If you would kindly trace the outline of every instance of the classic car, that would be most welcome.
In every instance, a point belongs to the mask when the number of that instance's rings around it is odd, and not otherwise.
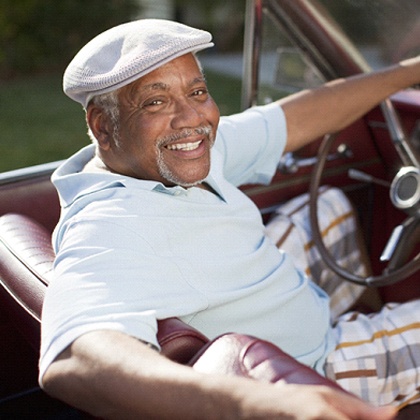
[[[312,205],[311,217],[315,240],[327,264],[347,281],[366,284],[378,293],[382,302],[398,301],[402,302],[420,296],[419,222],[420,218],[420,91],[414,87],[397,93],[340,133],[333,133],[295,153],[285,155],[270,186],[249,185],[243,189],[257,204],[267,220],[277,204],[303,192],[310,191],[313,204],[320,183],[338,186],[347,194],[357,209],[372,267],[372,274],[364,279],[345,271],[332,259],[323,245],[317,222],[316,207]],[[323,0],[248,0],[245,13],[242,86],[242,104],[244,108],[339,77],[345,77],[364,72],[420,51],[419,36],[420,7],[417,1],[348,0],[341,2]],[[59,202],[49,177],[60,162],[47,163],[0,174],[0,419],[53,419],[86,418],[85,414],[47,396],[37,385],[37,368],[42,301],[51,276],[54,255],[50,243],[51,233],[59,217]],[[206,345],[207,339],[197,331],[189,330],[173,319],[160,324],[159,335],[164,353],[182,363],[188,363]],[[308,368],[300,366],[277,349],[268,347],[261,353],[256,350],[255,363],[274,360],[281,376],[292,382],[323,383],[323,379]],[[211,348],[223,358],[223,352],[245,345],[247,338],[232,335],[228,344]],[[399,419],[420,418],[419,404],[400,408]],[[345,13],[337,11],[337,2],[346,6]],[[204,62],[210,65],[217,57],[209,55]],[[232,373],[236,367],[224,367]]]

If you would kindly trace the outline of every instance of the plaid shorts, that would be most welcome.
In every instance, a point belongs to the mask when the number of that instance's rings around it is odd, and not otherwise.
[[[337,344],[335,350],[328,356],[325,369],[327,377],[337,381],[341,386],[373,404],[380,405],[391,404],[401,408],[409,404],[420,401],[420,321],[420,300],[415,300],[404,304],[386,304],[380,312],[368,315],[355,312],[346,314],[339,318],[333,329]]]
[[[291,255],[297,268],[305,272],[330,295],[333,329],[337,347],[327,358],[325,369],[326,376],[336,381],[345,389],[376,405],[392,404],[402,408],[408,404],[420,401],[420,321],[420,300],[402,304],[386,304],[380,312],[368,315],[355,312],[344,313],[354,305],[366,288],[343,280],[330,270],[323,262],[312,241],[309,222],[308,194],[304,194],[279,207],[274,217],[267,225],[267,234],[281,248]],[[338,263],[348,270],[361,276],[366,275],[369,269],[365,252],[358,235],[358,227],[352,206],[342,191],[332,188],[324,188],[320,191],[318,207],[319,222],[324,242]]]
[[[334,320],[340,315],[353,306],[367,287],[344,281],[325,265],[313,242],[309,220],[309,194],[303,194],[278,207],[274,216],[268,223],[266,227],[266,234],[276,243],[278,247],[290,254],[297,268],[305,273],[327,292],[331,299],[330,304],[332,317]],[[342,191],[338,189],[323,187],[319,193],[318,208],[319,224],[324,243],[337,262],[349,271],[364,277],[368,273],[367,260],[359,235],[359,231],[353,208],[349,201]]]

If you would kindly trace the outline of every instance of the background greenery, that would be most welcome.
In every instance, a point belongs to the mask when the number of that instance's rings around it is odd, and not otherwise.
[[[0,0],[0,172],[26,166],[65,158],[88,142],[83,111],[79,105],[74,103],[62,93],[61,78],[66,65],[77,51],[91,38],[105,29],[138,16],[147,0]],[[173,0],[175,16],[177,20],[208,30],[213,33],[216,46],[214,52],[241,51],[244,20],[245,0],[214,0],[210,1],[188,0]],[[336,18],[342,19],[360,39],[367,41],[375,38],[377,34],[373,25],[369,23],[369,16],[358,10],[358,0],[319,0],[331,9]],[[228,114],[239,110],[241,85],[239,80],[206,71],[210,90],[219,105],[222,114]],[[372,13],[379,14],[377,2],[372,2]],[[418,4],[418,0],[400,0],[406,2]]]
[[[39,75],[35,77],[18,78],[0,86],[0,172],[36,164],[62,159],[89,143],[82,107],[68,98],[62,93],[61,84],[61,73],[50,75]],[[214,73],[206,72],[209,87],[210,91],[217,102],[222,113],[226,114],[239,111],[240,106],[239,93],[241,89],[239,80]]]
[[[64,69],[73,56],[88,40],[109,27],[135,18],[142,11],[141,0],[0,0],[0,172],[65,158],[89,142],[81,106],[73,102],[62,93],[61,80]],[[233,9],[242,11],[233,14],[234,18],[230,18],[230,31],[226,26],[219,48],[238,48],[242,42],[237,37],[242,35],[244,0],[202,2],[194,0],[177,0],[175,4],[177,19],[214,31],[219,23],[228,17],[225,12],[224,17],[215,11],[219,5],[230,17]],[[207,77],[211,92],[217,101],[222,113],[230,113],[239,110],[240,81],[208,72]]]
[[[127,20],[139,10],[139,1],[133,0],[1,0],[0,5],[0,79],[5,79],[30,73],[59,70],[63,67],[81,46],[98,33],[114,25]]]

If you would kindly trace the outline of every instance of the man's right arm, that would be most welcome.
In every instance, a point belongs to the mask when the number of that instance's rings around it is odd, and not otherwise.
[[[355,419],[384,420],[393,418],[395,410],[390,408],[376,409],[345,393],[319,386],[286,385],[282,383],[274,385],[236,377],[201,374],[188,367],[174,363],[136,339],[120,332],[107,330],[101,330],[84,334],[74,341],[48,368],[43,378],[43,387],[49,394],[96,416],[107,419],[150,419],[248,419],[252,418],[275,419]]]
[[[278,103],[285,113],[288,127],[288,136],[286,151],[294,151],[325,134],[337,132],[355,121],[383,100],[398,91],[409,87],[420,82],[420,56],[402,61],[398,64],[370,73],[361,74],[345,79],[340,79],[329,82],[318,88],[302,91],[279,100]]]

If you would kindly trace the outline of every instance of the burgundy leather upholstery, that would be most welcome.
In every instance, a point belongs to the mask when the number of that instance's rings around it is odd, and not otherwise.
[[[340,389],[339,385],[318,374],[315,370],[302,364],[271,343],[251,336],[232,333],[228,333],[217,338],[203,347],[189,364],[196,370],[203,373],[221,373],[233,376],[240,376],[266,382],[276,383],[280,380],[296,384],[324,385]]]
[[[59,198],[56,190],[51,181],[51,172],[47,171],[44,175],[39,176],[38,174],[29,173],[27,178],[6,184],[1,185],[0,192],[0,214],[5,214],[14,213],[28,216],[32,219],[37,221],[47,228],[51,233],[59,220],[60,210]]]
[[[35,349],[39,349],[40,339],[40,323],[42,304],[51,273],[54,255],[51,245],[51,237],[48,231],[36,222],[25,216],[14,214],[8,214],[0,217],[0,284],[0,298],[3,306],[11,316],[10,317]]]
[[[177,318],[169,318],[164,320],[158,321],[158,333],[157,335],[158,341],[161,346],[161,354],[179,363],[187,364],[204,345],[209,342],[208,338],[206,337],[197,330],[186,324]]]

